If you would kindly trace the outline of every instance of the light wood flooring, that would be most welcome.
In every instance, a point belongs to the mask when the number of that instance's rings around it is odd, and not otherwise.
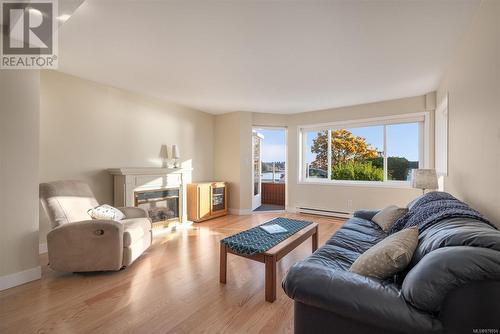
[[[293,303],[278,285],[276,302],[270,303],[264,301],[264,264],[228,254],[227,285],[219,284],[219,239],[279,216],[308,220],[319,223],[319,245],[321,246],[344,221],[339,219],[286,213],[260,213],[247,216],[228,216],[193,225],[193,227],[155,238],[154,245],[131,266],[118,272],[75,274],[54,272],[46,267],[47,255],[41,255],[43,279],[0,292],[0,333],[289,333],[293,332]],[[279,284],[290,265],[312,253],[310,238],[278,263],[277,279]]]

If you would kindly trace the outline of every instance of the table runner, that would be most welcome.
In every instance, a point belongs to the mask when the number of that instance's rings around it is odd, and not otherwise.
[[[286,239],[313,222],[308,221],[298,220],[281,217],[279,217],[258,226],[225,238],[220,241],[222,243],[238,254],[251,255],[262,253],[270,249],[282,241]],[[281,226],[287,230],[286,232],[275,234],[271,234],[260,228],[261,225],[271,225],[276,224]]]

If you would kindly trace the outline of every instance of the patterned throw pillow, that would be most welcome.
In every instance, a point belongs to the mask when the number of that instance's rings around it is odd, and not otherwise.
[[[390,235],[369,249],[357,258],[355,262],[350,267],[349,271],[362,275],[378,278],[384,280],[405,269],[410,262],[418,243],[418,227],[411,227]]]
[[[125,218],[125,215],[119,210],[109,205],[104,204],[106,205],[101,205],[87,211],[88,214],[94,219],[113,220],[117,221],[121,220]]]
[[[383,231],[387,233],[392,227],[398,219],[405,215],[409,210],[406,208],[400,208],[394,205],[392,205],[385,208],[376,214],[371,220],[381,227]]]

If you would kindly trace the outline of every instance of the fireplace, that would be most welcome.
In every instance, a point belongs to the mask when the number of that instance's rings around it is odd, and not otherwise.
[[[179,222],[180,218],[180,195],[181,191],[179,186],[174,188],[156,189],[135,191],[134,194],[135,206],[143,209],[147,211],[153,223],[153,228],[163,228]]]
[[[125,206],[142,208],[147,211],[153,222],[153,235],[162,233],[170,230],[179,225],[185,226],[190,223],[187,219],[187,204],[186,202],[187,184],[191,183],[192,168],[170,168],[148,167],[134,167],[136,168],[122,167],[107,170],[113,175],[114,183],[114,206],[117,207]]]

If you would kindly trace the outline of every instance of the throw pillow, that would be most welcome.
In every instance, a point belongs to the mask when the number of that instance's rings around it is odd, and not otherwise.
[[[409,210],[406,208],[400,208],[394,205],[391,205],[378,212],[371,220],[381,227],[383,231],[387,233],[392,227],[398,219],[405,215]]]
[[[94,219],[114,220],[117,221],[121,220],[125,218],[125,216],[120,210],[109,205],[104,204],[106,205],[101,205],[87,211],[88,214]]]
[[[389,278],[398,272],[404,270],[410,262],[414,252],[418,244],[418,227],[411,227],[390,235],[369,249],[357,258],[350,268],[349,271],[362,275],[378,278],[382,280]]]

